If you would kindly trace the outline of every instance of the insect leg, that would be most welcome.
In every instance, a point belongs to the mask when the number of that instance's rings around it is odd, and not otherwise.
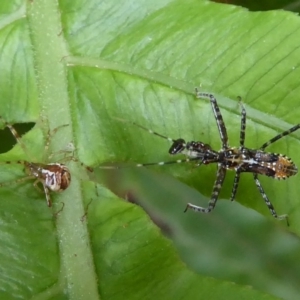
[[[231,196],[230,200],[233,201],[234,201],[238,186],[240,178],[240,175],[241,173],[239,169],[237,169],[236,172],[233,185]]]
[[[213,112],[215,117],[219,132],[222,143],[222,148],[224,149],[228,148],[228,137],[227,132],[223,118],[218,105],[217,102],[216,98],[212,94],[199,92],[197,88],[195,88],[196,96],[198,98],[206,98],[210,100]]]
[[[264,150],[266,147],[280,139],[285,136],[288,135],[297,130],[300,128],[300,124],[298,124],[289,129],[285,131],[271,139],[267,142],[263,144],[260,148],[260,149]]]
[[[278,216],[274,208],[274,207],[268,198],[258,178],[258,176],[257,174],[253,174],[256,185],[264,200],[272,215],[274,217],[280,220],[281,220],[285,219],[287,223],[288,227],[289,226],[288,215],[286,214]]]
[[[240,139],[240,147],[243,148],[244,146],[245,137],[246,123],[246,111],[241,101],[240,104],[242,109],[241,112],[241,122]]]
[[[220,164],[218,164],[218,168],[216,177],[217,177],[214,184],[212,195],[207,208],[205,208],[188,203],[184,212],[185,212],[189,209],[191,209],[197,212],[207,213],[211,212],[214,208],[216,204],[222,185],[226,174],[226,169]]]

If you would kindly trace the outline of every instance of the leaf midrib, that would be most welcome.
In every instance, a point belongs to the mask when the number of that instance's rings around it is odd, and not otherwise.
[[[57,1],[40,0],[38,1],[27,1],[27,8],[29,24],[29,29],[34,50],[34,60],[38,87],[40,108],[42,121],[41,124],[46,132],[48,129],[47,123],[51,130],[61,125],[68,124],[64,131],[64,138],[58,139],[54,136],[50,143],[54,152],[59,151],[70,142],[74,141],[71,114],[71,108],[66,77],[66,69],[62,59],[68,52],[62,32],[62,25],[60,21],[59,6]],[[81,222],[81,218],[84,214],[83,197],[81,187],[81,180],[72,175],[78,173],[78,165],[74,162],[69,165],[72,176],[72,182],[68,190],[59,195],[55,196],[57,206],[53,205],[56,211],[64,202],[64,209],[59,215],[56,222],[57,234],[57,238],[59,245],[59,252],[61,264],[60,273],[58,277],[58,283],[62,289],[66,290],[70,299],[99,299],[98,288],[98,279],[95,272],[92,252],[86,222]]]

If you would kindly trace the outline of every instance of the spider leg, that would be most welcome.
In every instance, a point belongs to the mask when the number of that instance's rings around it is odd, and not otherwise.
[[[40,179],[36,179],[34,183],[33,184],[34,187],[38,192],[43,193],[44,192],[38,185],[38,183],[42,182],[40,183],[44,184],[43,183]]]
[[[217,102],[216,98],[212,94],[199,92],[197,88],[195,88],[196,96],[198,98],[206,98],[210,100],[213,112],[215,117],[219,132],[222,143],[222,148],[224,149],[228,148],[228,137],[227,132],[223,118],[218,105]]]
[[[267,196],[258,178],[258,176],[257,174],[253,174],[256,185],[264,200],[271,213],[273,217],[278,219],[281,220],[285,219],[287,223],[288,227],[289,226],[288,215],[286,214],[278,216],[274,208],[274,207]]]
[[[68,124],[64,124],[57,127],[52,130],[49,129],[47,135],[45,142],[45,147],[44,149],[45,153],[48,153],[50,145],[51,140],[56,133],[62,128],[69,126]],[[55,153],[51,153],[48,157],[48,160],[52,159],[53,156],[58,153],[64,153],[68,151],[61,150]]]
[[[274,137],[267,142],[263,144],[260,148],[262,150],[263,150],[268,146],[273,143],[285,136],[288,135],[297,130],[300,128],[300,124],[298,124],[289,129]]]
[[[0,187],[11,185],[11,184],[16,183],[16,184],[19,183],[25,182],[25,181],[34,179],[36,177],[32,176],[27,176],[25,177],[13,180],[6,182],[0,183]]]
[[[81,218],[81,220],[80,218],[81,222],[84,222],[86,220],[88,212],[89,207],[93,200],[92,198],[91,198],[85,209],[85,213],[84,214]],[[96,187],[96,192],[98,196],[98,192]]]
[[[49,129],[48,132],[46,139],[45,146],[46,152],[49,148],[50,142],[54,135],[62,128],[69,126],[68,124],[64,124],[62,125],[61,125],[57,127],[52,130]]]
[[[22,140],[20,136],[12,125],[7,122],[0,116],[0,120],[2,120],[6,127],[9,128],[10,131],[16,140],[22,148],[24,152],[25,151],[26,152],[27,150],[25,145],[22,141]]]
[[[63,211],[65,204],[64,202],[61,202],[62,205],[60,209],[55,213],[53,215],[54,218],[57,218],[59,214]]]
[[[237,168],[236,172],[233,185],[231,196],[230,200],[233,201],[234,201],[238,186],[240,178],[241,171],[238,169]]]
[[[46,185],[44,183],[43,185],[46,198],[47,206],[50,207],[52,206],[52,200],[51,202],[50,192]],[[64,204],[63,205],[64,207]]]
[[[41,190],[38,186],[37,184],[40,182],[42,183],[44,191],[44,193],[46,197],[47,206],[50,207],[52,206],[52,201],[51,201],[49,189],[47,187],[44,182],[43,182],[39,179],[37,179],[33,184],[35,188],[41,192]]]
[[[216,178],[213,189],[211,198],[208,204],[208,206],[209,207],[205,208],[188,203],[184,212],[185,212],[189,209],[191,209],[197,212],[207,213],[211,212],[214,208],[216,204],[222,185],[226,174],[226,169],[220,164],[218,164],[218,168]]]

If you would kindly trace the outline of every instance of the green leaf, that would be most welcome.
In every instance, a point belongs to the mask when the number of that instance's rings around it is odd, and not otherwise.
[[[202,90],[216,93],[228,131],[231,146],[239,145],[240,113],[237,97],[241,95],[247,111],[246,147],[257,148],[270,139],[298,122],[298,59],[299,53],[297,37],[299,23],[298,16],[285,12],[250,13],[240,8],[223,5],[190,2],[185,5],[179,2],[175,2],[143,17],[143,21],[135,20],[130,22],[132,15],[128,16],[131,27],[126,29],[119,19],[109,30],[115,29],[119,34],[104,47],[103,39],[92,37],[83,34],[85,29],[77,33],[76,25],[65,28],[71,37],[70,42],[73,52],[80,51],[77,57],[68,57],[70,87],[74,101],[78,106],[76,122],[79,142],[90,146],[78,150],[81,160],[88,165],[96,165],[102,162],[148,162],[168,160],[167,142],[130,125],[115,121],[114,116],[135,122],[160,133],[175,138],[182,137],[188,140],[200,140],[210,144],[215,149],[220,149],[220,139],[210,105],[207,100],[195,99],[194,87],[202,83]],[[261,179],[268,195],[279,214],[287,213],[296,229],[299,217],[296,209],[298,192],[297,185],[297,178],[293,177],[286,182],[279,182],[266,177]],[[189,165],[168,167],[163,169],[209,197],[215,175],[213,166],[203,168],[191,173]],[[243,174],[237,200],[269,216],[269,214],[253,181],[251,174]],[[287,137],[270,146],[267,150],[287,154],[299,166],[300,159],[296,154],[300,142],[292,137]],[[233,179],[232,174],[227,176],[229,184],[225,183],[223,197],[229,198]],[[92,57],[97,55],[101,50],[101,59],[85,58],[85,52]],[[178,13],[186,18],[179,24],[176,17]],[[79,122],[83,117],[89,117],[89,123]],[[205,186],[198,184],[207,178]],[[292,135],[299,137],[299,132]],[[166,151],[161,152],[162,146]],[[254,202],[253,197],[259,200]],[[163,31],[158,29],[164,27]]]
[[[245,287],[195,274],[181,262],[170,241],[160,235],[159,231],[140,208],[119,199],[104,188],[89,181],[89,176],[97,183],[103,183],[97,169],[92,175],[77,160],[93,167],[103,163],[146,162],[168,160],[167,142],[131,125],[118,122],[115,117],[135,122],[168,136],[205,141],[218,150],[221,145],[209,102],[194,98],[194,87],[202,85],[201,89],[216,93],[226,123],[232,147],[238,145],[240,124],[240,108],[236,99],[241,96],[248,112],[247,145],[256,148],[279,132],[285,130],[298,122],[297,102],[299,70],[298,35],[299,21],[297,16],[285,12],[250,13],[240,8],[201,1],[122,1],[101,2],[94,0],[88,1],[6,0],[0,3],[0,21],[1,67],[0,86],[1,100],[0,115],[8,122],[35,122],[37,126],[22,138],[23,146],[17,145],[11,152],[1,155],[1,161],[14,161],[22,159],[42,163],[62,161],[60,150],[68,157],[73,154],[65,150],[71,142],[75,147],[75,160],[65,159],[72,173],[72,185],[61,194],[51,194],[54,204],[52,210],[47,207],[43,196],[32,186],[32,182],[16,182],[23,174],[22,166],[1,165],[0,176],[2,182],[13,182],[0,188],[1,292],[2,299],[154,299],[193,299],[197,298],[222,299],[274,299],[274,297]],[[280,184],[268,178],[261,180],[278,213],[289,213],[292,231],[298,231],[297,177]],[[155,169],[173,176],[197,189],[207,197],[202,205],[208,201],[215,175],[215,166],[209,166],[196,169],[187,164]],[[269,214],[250,176],[242,177],[237,200],[265,214]],[[277,143],[271,150],[289,155],[299,166],[300,159],[297,155],[298,133]],[[233,177],[231,173],[224,185],[222,197],[229,198]],[[62,125],[69,125],[59,130],[51,139],[50,148],[45,150],[47,133]],[[266,289],[270,294],[281,294],[275,291]],[[118,185],[117,178],[112,178],[114,185]]]

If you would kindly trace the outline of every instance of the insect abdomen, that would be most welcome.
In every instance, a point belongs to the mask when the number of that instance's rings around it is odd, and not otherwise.
[[[277,179],[285,179],[298,173],[298,169],[295,164],[291,161],[291,159],[285,156],[279,155],[278,154],[278,159],[276,163],[274,164],[273,162],[274,167],[275,175],[274,177]]]
[[[272,171],[273,171],[271,176],[277,179],[285,179],[296,174],[297,174],[298,170],[296,166],[292,161],[291,159],[281,154],[271,153],[266,153],[262,152],[264,153],[257,153],[257,163],[263,167],[264,167]]]

